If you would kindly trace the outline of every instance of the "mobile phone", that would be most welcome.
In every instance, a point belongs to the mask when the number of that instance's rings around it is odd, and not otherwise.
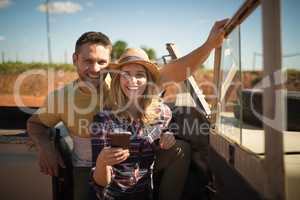
[[[108,135],[108,136],[111,140],[111,146],[114,147],[120,147],[125,149],[129,148],[130,140],[131,133],[127,131],[121,131],[119,132],[113,132]]]

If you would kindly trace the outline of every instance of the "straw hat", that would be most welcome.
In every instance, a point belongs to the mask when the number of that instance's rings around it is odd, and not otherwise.
[[[150,61],[148,56],[144,50],[137,48],[127,48],[123,54],[120,57],[116,63],[110,63],[109,68],[112,69],[119,69],[123,66],[130,64],[137,64],[141,65],[147,69],[152,75],[156,82],[159,78],[159,72],[156,64]]]

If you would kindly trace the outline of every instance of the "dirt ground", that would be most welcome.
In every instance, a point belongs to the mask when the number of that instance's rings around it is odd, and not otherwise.
[[[64,85],[77,78],[76,72],[70,72],[68,71],[64,72],[58,71],[50,75],[45,72],[46,74],[42,75],[38,74],[31,75],[26,77],[22,80],[22,75],[18,74],[0,74],[0,106],[14,106],[15,102],[14,100],[16,96],[21,96],[24,103],[28,106],[38,106],[42,105],[43,100],[46,95],[51,91]],[[208,70],[200,70],[193,74],[199,86],[203,91],[203,93],[209,103],[214,99],[214,94],[215,90],[212,86],[213,82],[213,72]],[[254,83],[256,82],[261,75],[259,72],[243,72],[243,88],[252,88]],[[300,72],[288,77],[287,87],[289,89],[287,90],[300,91],[300,81],[298,79]],[[233,102],[236,98],[236,89],[233,89],[230,93],[229,97]],[[17,83],[21,81],[19,92],[15,92]]]
[[[0,106],[14,106],[16,97],[20,96],[25,105],[30,106],[40,106],[42,103],[44,98],[47,94],[53,90],[62,86],[77,78],[76,72],[64,72],[63,74],[60,72],[56,72],[48,76],[47,74],[43,75],[38,74],[27,76],[23,78],[20,74],[0,74]],[[20,84],[19,90],[18,92],[16,87],[19,82]]]

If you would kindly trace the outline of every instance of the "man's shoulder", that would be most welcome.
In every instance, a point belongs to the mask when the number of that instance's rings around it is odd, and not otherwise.
[[[56,89],[49,93],[48,96],[55,95],[53,96],[58,96],[65,95],[69,93],[74,91],[75,89],[74,85],[76,82],[76,80],[75,80],[73,81],[72,81],[68,83],[63,86]]]

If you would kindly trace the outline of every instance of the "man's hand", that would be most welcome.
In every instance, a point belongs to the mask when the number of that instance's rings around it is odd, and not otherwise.
[[[168,132],[166,132],[162,134],[160,140],[160,147],[161,149],[165,149],[166,150],[171,148],[176,142],[176,140],[173,134],[174,133]]]
[[[65,166],[59,152],[56,151],[54,147],[54,146],[50,143],[39,147],[39,162],[40,172],[41,172],[47,175],[54,176],[58,176],[58,166],[65,168]]]
[[[220,21],[215,22],[215,23],[211,30],[206,42],[210,47],[212,49],[217,48],[221,46],[223,42],[225,34],[224,27],[226,23],[227,23],[229,19],[225,19]]]
[[[96,162],[96,166],[99,165],[111,166],[117,164],[118,164],[124,161],[128,158],[130,154],[128,149],[106,147],[102,149],[102,150],[99,154]]]

